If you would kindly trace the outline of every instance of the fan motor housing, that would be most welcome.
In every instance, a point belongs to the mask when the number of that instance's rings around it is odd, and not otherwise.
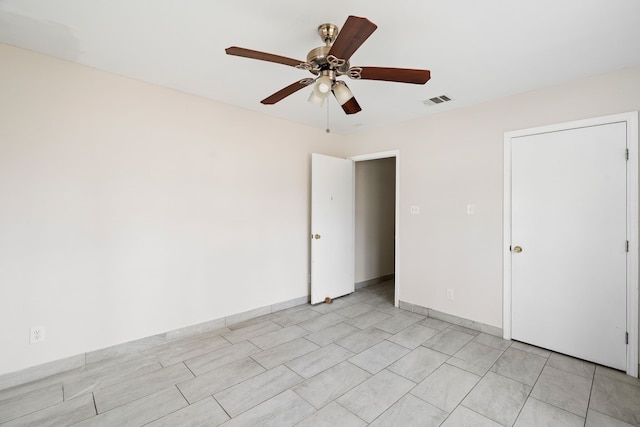
[[[327,56],[330,50],[330,46],[323,46],[310,50],[307,56],[307,62],[312,65],[313,69],[321,69],[323,66],[328,65]]]
[[[311,64],[312,67],[310,71],[314,74],[318,74],[324,70],[332,70],[339,74],[346,74],[350,67],[349,61],[345,61],[343,65],[337,66],[328,61],[328,57],[331,46],[321,46],[310,51],[307,56],[307,63]]]

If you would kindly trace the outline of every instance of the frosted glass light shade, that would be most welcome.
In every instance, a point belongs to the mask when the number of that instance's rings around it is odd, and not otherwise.
[[[340,105],[343,105],[351,99],[353,95],[349,88],[343,82],[339,81],[334,85],[333,90],[334,94]]]
[[[323,107],[322,106],[326,97],[316,93],[315,87],[314,90],[312,90],[310,95],[308,99],[309,102],[319,107]]]
[[[327,76],[321,76],[317,81],[315,87],[317,91],[323,94],[328,94],[331,90],[331,88],[333,84],[333,82],[331,78]]]

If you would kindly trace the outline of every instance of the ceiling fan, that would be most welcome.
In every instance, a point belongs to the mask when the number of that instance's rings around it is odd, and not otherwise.
[[[326,23],[318,26],[318,32],[325,45],[311,50],[304,61],[234,46],[225,49],[226,54],[277,63],[308,71],[318,77],[302,79],[278,91],[260,102],[266,105],[272,105],[303,88],[315,82],[314,88],[309,98],[310,102],[321,107],[331,91],[334,95],[347,115],[359,112],[361,108],[346,84],[336,78],[345,75],[353,79],[374,80],[420,84],[425,84],[430,78],[430,70],[380,67],[351,67],[349,61],[352,55],[377,28],[377,25],[365,18],[353,16],[349,16],[340,32],[335,24]]]

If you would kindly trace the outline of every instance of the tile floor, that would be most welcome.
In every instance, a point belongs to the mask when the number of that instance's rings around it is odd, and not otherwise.
[[[516,342],[512,342],[392,307],[393,283],[389,282],[359,290],[330,304],[298,306],[220,329],[91,363],[84,368],[0,391],[0,426],[94,426],[259,426],[458,426],[640,426],[640,381],[617,371]]]

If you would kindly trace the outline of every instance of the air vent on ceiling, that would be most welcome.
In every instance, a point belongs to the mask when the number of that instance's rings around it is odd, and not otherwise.
[[[452,99],[446,95],[442,95],[425,100],[422,102],[426,105],[435,105],[451,101]]]

